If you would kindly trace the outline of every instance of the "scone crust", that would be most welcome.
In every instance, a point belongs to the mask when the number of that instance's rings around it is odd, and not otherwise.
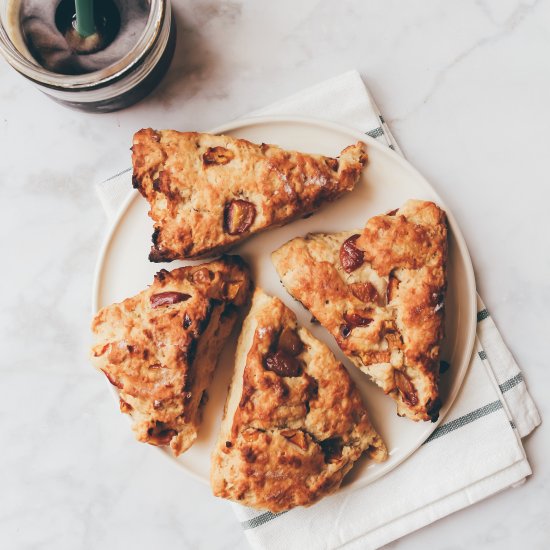
[[[247,265],[237,256],[228,256],[216,261],[157,273],[151,286],[135,296],[101,309],[91,323],[96,342],[92,349],[92,363],[118,388],[121,412],[131,414],[134,429],[137,440],[155,445],[169,445],[176,456],[190,447],[196,438],[202,409],[218,355],[238,316],[238,309],[248,301],[251,284]]]
[[[432,202],[409,200],[397,211],[371,218],[363,230],[331,234],[314,234],[292,240],[273,253],[273,262],[286,289],[307,308],[321,324],[331,332],[346,355],[397,402],[398,414],[416,420],[437,420],[440,404],[438,387],[440,343],[444,336],[444,311],[446,286],[447,228],[445,213]],[[346,271],[341,261],[342,245],[350,239],[363,258],[358,268]]]
[[[367,157],[361,142],[344,149],[338,159],[283,150],[273,145],[257,145],[245,140],[226,136],[167,130],[155,131],[149,128],[138,131],[134,136],[132,150],[133,184],[150,204],[149,215],[154,221],[153,245],[149,260],[156,262],[167,262],[177,259],[211,256],[226,250],[253,234],[272,226],[281,225],[316,210],[325,202],[334,200],[344,193],[352,189],[358,180]]]
[[[346,370],[323,343],[314,338],[306,329],[297,326],[296,316],[279,299],[265,295],[261,290],[256,290],[252,307],[240,337],[238,353],[244,358],[244,370],[237,369],[231,387],[219,441],[213,454],[211,479],[214,494],[254,508],[280,512],[298,506],[310,505],[339,487],[342,479],[362,453],[366,452],[377,462],[387,458],[386,447],[372,426],[358,391]],[[299,374],[284,376],[266,368],[266,357],[280,347],[283,331],[290,331],[300,339],[302,349],[295,357],[302,367]]]

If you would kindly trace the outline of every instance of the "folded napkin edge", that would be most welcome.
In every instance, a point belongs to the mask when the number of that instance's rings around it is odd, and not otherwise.
[[[362,550],[366,548],[377,548],[412,532],[427,526],[443,518],[509,489],[521,486],[532,473],[529,463],[525,458],[506,468],[487,477],[472,485],[445,496],[440,499],[429,504],[371,531],[360,535],[338,546],[334,546],[332,550],[340,549],[349,550]],[[374,539],[377,535],[381,538],[373,546],[357,545],[360,541],[372,535]],[[384,533],[389,524],[394,524],[394,531],[390,534]],[[428,519],[421,518],[419,522],[417,516],[425,515]],[[398,532],[400,527],[402,532]],[[414,525],[410,524],[414,521]]]

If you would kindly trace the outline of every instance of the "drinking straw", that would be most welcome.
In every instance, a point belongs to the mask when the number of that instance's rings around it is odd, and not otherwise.
[[[94,17],[93,0],[75,0],[76,16],[76,30],[80,36],[85,38],[95,33],[96,31]]]

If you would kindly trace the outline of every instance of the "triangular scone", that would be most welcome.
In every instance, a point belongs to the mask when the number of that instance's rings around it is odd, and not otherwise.
[[[211,480],[214,494],[254,508],[280,512],[298,506],[306,506],[335,491],[356,460],[365,452],[377,462],[387,459],[386,447],[370,422],[359,393],[346,370],[327,347],[303,328],[298,327],[295,314],[279,300],[256,290],[251,310],[244,323],[236,355],[236,365],[225,409],[218,443],[212,458]]]
[[[352,190],[359,178],[366,158],[362,142],[342,150],[339,159],[284,150],[272,145],[257,145],[247,141],[226,136],[167,130],[142,129],[134,135],[132,151],[133,171],[133,184],[150,204],[149,216],[154,220],[153,246],[149,258],[152,262],[167,262],[177,259],[211,256],[228,249],[253,234],[272,226],[282,225],[316,210],[325,202],[334,200],[347,191]]]
[[[120,411],[131,414],[136,439],[155,445],[169,445],[176,456],[190,447],[196,438],[201,418],[201,406],[206,402],[206,390],[210,384],[219,354],[238,316],[238,309],[248,300],[251,284],[247,267],[238,256],[228,256],[214,262],[156,273],[152,286],[133,297],[101,309],[93,320],[92,327],[96,342],[92,350],[92,362],[118,389],[120,396]]]
[[[398,414],[416,420],[437,420],[441,403],[438,390],[439,370],[439,346],[444,334],[444,304],[446,285],[447,229],[445,213],[432,202],[409,200],[402,208],[370,219],[363,231],[328,234],[313,234],[292,240],[273,253],[272,259],[283,283],[292,296],[301,302],[336,339],[340,347],[360,369],[366,373],[388,394],[396,400]]]

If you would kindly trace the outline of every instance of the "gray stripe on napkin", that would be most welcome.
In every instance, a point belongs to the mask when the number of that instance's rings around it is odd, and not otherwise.
[[[521,383],[525,381],[522,373],[521,372],[499,385],[501,392],[504,393]],[[483,350],[481,350],[477,353],[481,360],[487,360],[487,353]]]
[[[440,426],[428,437],[424,443],[425,444],[431,441],[449,433],[493,412],[503,408],[503,406],[500,400],[495,401],[477,409],[452,421]]]
[[[502,404],[499,400],[486,405],[452,421],[438,427],[427,439],[424,444],[430,441],[455,430],[475,420],[502,408]],[[516,386],[520,383],[524,381],[522,373],[519,373],[498,386],[503,394]],[[480,351],[479,354],[481,359],[485,359],[486,355],[484,351]],[[514,424],[511,428],[515,428]],[[481,356],[483,352],[484,357]]]
[[[519,373],[512,378],[499,385],[499,387],[502,393],[504,393],[521,383],[524,382],[524,378],[522,373]]]
[[[367,132],[365,133],[369,136],[373,138],[376,138],[382,136],[384,133],[382,127],[378,127],[374,129]]]
[[[488,313],[487,309],[483,309],[477,313],[477,322],[479,322],[489,317],[489,313]]]
[[[286,513],[287,512],[274,513],[270,512],[266,512],[249,520],[241,522],[241,525],[244,530],[252,529],[260,526]]]

